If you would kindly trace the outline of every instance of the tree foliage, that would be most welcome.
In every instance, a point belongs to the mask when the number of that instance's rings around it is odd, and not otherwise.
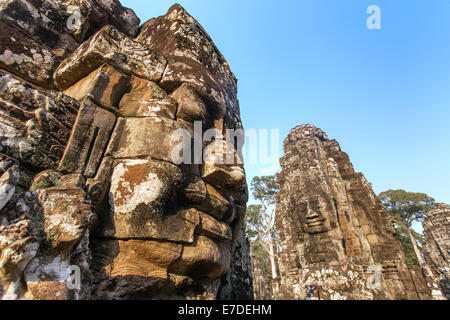
[[[405,253],[406,261],[409,267],[416,265],[420,265],[419,258],[423,236],[412,229],[413,221],[422,222],[424,214],[434,207],[435,207],[435,200],[431,197],[424,193],[418,193],[408,192],[404,190],[389,190],[381,193],[378,197],[381,201],[394,220],[395,224],[395,228],[397,232],[396,237],[402,245]]]
[[[264,176],[262,177],[253,177],[251,184],[252,194],[253,198],[261,202],[263,206],[269,206],[275,204],[275,200],[276,194],[279,191],[276,180],[276,176]]]
[[[276,257],[275,255],[276,237],[274,228],[275,216],[275,207],[276,195],[278,188],[276,181],[276,176],[265,176],[261,177],[254,177],[251,183],[252,196],[256,200],[258,204],[253,204],[248,207],[247,212],[247,232],[248,236],[254,256],[265,270],[267,275],[273,278],[277,277]]]
[[[411,241],[409,237],[404,235],[405,234],[397,233],[395,237],[400,243],[402,245],[405,256],[407,266],[410,268],[414,266],[420,266]]]
[[[411,228],[413,222],[418,220],[420,223],[423,219],[423,215],[435,206],[435,200],[431,197],[424,193],[414,193],[403,190],[389,190],[384,192],[380,193],[379,198],[384,205],[387,211],[391,214],[395,221],[401,228],[404,227]]]

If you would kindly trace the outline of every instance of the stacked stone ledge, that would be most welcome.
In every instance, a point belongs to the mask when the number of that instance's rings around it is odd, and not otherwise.
[[[171,159],[178,142],[170,138],[180,128],[193,132],[193,121],[201,121],[204,130],[213,128],[225,134],[225,129],[242,129],[237,98],[237,82],[224,59],[202,27],[179,5],[173,6],[166,15],[146,22],[138,34],[139,18],[115,0],[106,7],[103,1],[34,1],[32,5],[25,1],[3,1],[0,21],[14,30],[0,33],[7,41],[2,41],[0,63],[0,134],[1,144],[0,247],[0,296],[6,299],[117,299],[146,298],[215,299],[221,285],[228,288],[228,298],[239,292],[230,280],[239,273],[247,292],[251,291],[251,271],[246,240],[241,234],[248,198],[243,165],[227,166],[210,162],[204,165],[174,164]],[[67,30],[62,23],[68,19],[67,8],[70,4],[81,8],[83,22],[77,30]],[[68,288],[67,283],[69,266],[79,266],[82,282],[80,288]],[[215,150],[223,141],[215,140],[206,149]],[[230,268],[232,260],[249,266]],[[47,32],[54,35],[52,42],[43,35]],[[17,26],[10,25],[14,21],[25,21]],[[232,258],[235,246],[237,257]]]

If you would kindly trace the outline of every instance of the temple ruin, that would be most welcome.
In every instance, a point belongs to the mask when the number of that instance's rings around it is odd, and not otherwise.
[[[383,299],[404,300],[431,299],[430,292],[420,271],[408,269],[401,244],[394,238],[394,230],[391,218],[373,192],[370,184],[361,173],[356,173],[347,154],[342,152],[337,141],[329,139],[323,131],[311,125],[302,125],[293,129],[284,142],[285,155],[281,160],[282,171],[279,177],[280,192],[277,196],[277,205],[276,228],[280,243],[279,265],[281,274],[277,295],[279,299],[364,300]]]
[[[433,298],[445,300],[446,299],[450,300],[450,207],[445,204],[438,204],[438,206],[426,214],[423,223],[425,241],[423,245],[423,254],[425,258],[425,270],[429,280],[428,286],[432,289]]]
[[[243,163],[224,164],[217,160],[226,152],[239,159],[239,145],[230,144],[226,138],[227,129],[242,129],[237,91],[237,81],[224,58],[201,25],[179,5],[172,6],[166,15],[150,20],[140,27],[140,21],[132,10],[122,7],[119,1],[37,1],[2,1],[0,8],[0,127],[1,157],[0,200],[0,298],[13,299],[216,299],[219,290],[230,299],[238,292],[231,280],[238,271],[247,290],[239,290],[240,297],[252,297],[250,264],[245,234],[241,233],[248,197]],[[178,163],[180,142],[176,134],[180,129],[192,134],[188,143],[200,140],[200,146],[205,148],[205,162]],[[203,140],[202,133],[213,128],[217,134],[214,139]],[[240,265],[231,268],[232,260]]]

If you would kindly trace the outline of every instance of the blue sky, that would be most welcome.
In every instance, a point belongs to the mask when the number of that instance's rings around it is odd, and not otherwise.
[[[392,1],[370,0],[291,0],[269,1],[243,0],[179,0],[180,4],[203,25],[225,57],[239,80],[239,96],[242,120],[246,129],[280,129],[280,145],[292,127],[310,122],[326,132],[330,138],[337,139],[343,150],[349,154],[356,170],[364,173],[377,194],[383,190],[400,188],[410,191],[427,193],[438,201],[450,204],[450,0],[398,0]],[[133,9],[143,21],[166,13],[173,1],[121,0],[122,4]],[[366,26],[367,15],[366,10],[369,5],[378,5],[381,10],[382,30],[369,30]],[[261,174],[260,165],[246,165],[248,179]]]

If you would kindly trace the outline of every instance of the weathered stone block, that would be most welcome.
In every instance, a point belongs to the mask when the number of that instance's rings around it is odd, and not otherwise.
[[[198,95],[192,85],[185,83],[175,90],[171,95],[178,103],[177,118],[181,118],[185,120],[190,122],[199,121],[204,122],[206,119],[208,114],[208,110],[206,105]]]
[[[119,213],[114,213],[114,222],[115,232],[114,237],[118,239],[149,239],[169,241],[181,243],[193,243],[195,230],[200,222],[199,217],[197,212],[191,210],[185,211],[181,211],[175,214],[166,216],[162,218],[157,217],[157,212],[147,208],[148,211],[144,212],[134,211],[128,215],[124,215]]]
[[[89,226],[93,221],[93,216],[90,204],[86,199],[86,194],[81,188],[75,187],[54,187],[46,189],[39,190],[39,199],[43,207],[44,221],[44,231],[46,235],[47,244],[64,254],[70,252],[73,246],[77,244],[82,237]]]
[[[189,15],[180,5],[173,5],[166,15],[150,20],[143,25],[140,33],[136,40],[146,45],[150,48],[164,55],[168,60],[167,69],[160,83],[161,87],[168,91],[172,91],[184,83],[192,84],[211,108],[208,111],[213,119],[219,119],[224,118],[229,128],[242,127],[239,115],[239,104],[237,100],[237,81],[228,64],[207,33],[194,18]]]
[[[177,104],[172,98],[168,97],[164,90],[159,87],[153,82],[133,76],[132,79],[130,93],[125,94],[120,103],[120,115],[123,117],[154,117],[175,119],[175,114],[177,111]]]
[[[87,177],[94,177],[96,173],[102,157],[110,138],[110,136],[115,124],[116,118],[113,114],[99,107],[86,98],[82,104],[75,123],[67,146],[64,152],[64,155],[59,165],[58,170],[67,173],[80,173]]]
[[[119,163],[115,166],[111,181],[110,198],[111,212],[114,229],[114,237],[121,239],[134,238],[165,240],[179,242],[193,242],[195,229],[200,222],[198,214],[195,210],[181,211],[175,214],[165,214],[175,197],[177,185],[181,186],[182,177],[181,170],[177,167],[166,162],[147,160],[128,160]],[[102,230],[104,236],[112,231]]]
[[[25,0],[8,0],[2,2],[0,9],[0,16],[3,21],[17,28],[22,32],[48,48],[51,52],[57,56],[63,57],[69,54],[77,48],[78,44],[73,37],[74,33],[67,28],[69,18],[71,14],[66,11],[64,1]]]
[[[35,84],[49,89],[53,88],[53,82],[52,77],[54,72],[62,60],[50,52],[47,48],[15,29],[0,21],[0,27],[2,31],[0,34],[0,67],[14,74]]]
[[[128,74],[132,74],[146,79],[152,81],[159,81],[166,67],[166,59],[139,43],[121,33],[112,26],[106,26],[99,31],[62,62],[55,72],[54,77],[56,87],[61,90],[65,90],[103,64],[109,64],[118,68]]]
[[[117,151],[113,153],[114,158],[118,159],[123,158],[129,158],[150,157],[153,159],[174,162],[174,157],[179,153],[176,153],[181,142],[176,133],[178,129],[183,129],[178,122],[165,118],[147,117],[145,118],[125,118],[123,121],[123,127],[117,147]]]
[[[29,291],[29,293],[34,300],[45,300],[49,301],[56,300],[64,301],[71,300],[72,296],[65,282],[51,281],[41,281],[37,282],[30,282],[27,284]]]
[[[98,104],[102,106],[113,108],[118,108],[119,103],[123,96],[129,89],[129,77],[115,68],[105,64],[92,72],[86,77],[64,91],[64,94],[80,101],[88,97]]]

